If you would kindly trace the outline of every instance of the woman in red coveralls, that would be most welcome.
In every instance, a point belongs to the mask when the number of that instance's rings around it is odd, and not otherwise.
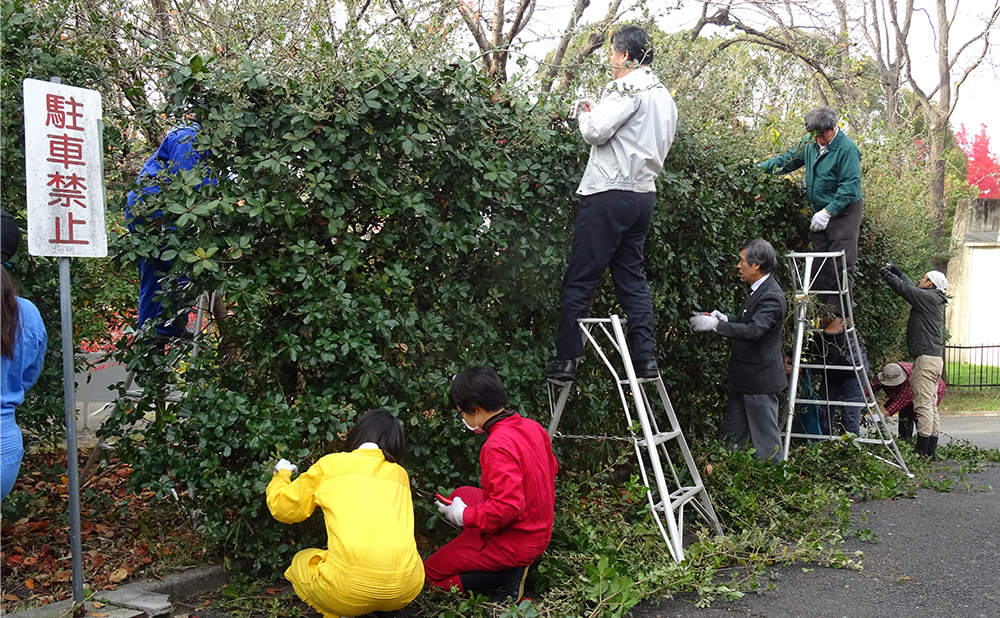
[[[491,367],[475,366],[457,374],[450,389],[449,402],[458,409],[465,426],[476,434],[488,433],[480,454],[482,488],[464,486],[453,491],[450,504],[438,503],[439,511],[453,524],[462,529],[460,535],[425,560],[425,573],[430,585],[447,590],[480,591],[501,587],[514,599],[521,599],[528,566],[543,554],[551,538],[554,516],[556,461],[548,434],[540,424],[506,408],[507,398],[501,379]]]

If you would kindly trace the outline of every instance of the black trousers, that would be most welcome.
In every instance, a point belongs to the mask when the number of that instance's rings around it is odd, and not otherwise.
[[[831,252],[844,250],[845,254],[849,290],[853,299],[853,281],[863,207],[863,199],[850,204],[830,220],[827,229],[812,233],[812,248],[814,252]],[[839,260],[834,267],[833,261],[827,261],[814,280],[813,289],[822,290],[837,290],[841,272]],[[817,294],[818,299],[828,305],[837,316],[844,317],[847,308],[841,306],[841,302],[837,294]]]
[[[587,316],[594,291],[601,281],[605,270],[610,269],[618,301],[628,317],[627,340],[632,359],[654,358],[653,321],[652,304],[646,279],[642,272],[644,241],[649,231],[656,193],[638,193],[626,191],[607,191],[581,197],[575,221],[575,229],[570,259],[562,285],[555,356],[562,361],[583,356],[584,348],[576,320]]]

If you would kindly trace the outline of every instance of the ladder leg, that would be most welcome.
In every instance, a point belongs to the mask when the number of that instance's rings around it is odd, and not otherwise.
[[[551,415],[551,419],[548,429],[548,433],[551,439],[555,434],[572,385],[571,383],[554,383],[548,380],[547,384]],[[552,392],[555,384],[560,384],[561,386],[557,401],[553,404]]]

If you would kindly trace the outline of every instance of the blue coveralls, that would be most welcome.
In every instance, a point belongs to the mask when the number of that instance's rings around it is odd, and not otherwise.
[[[137,201],[141,201],[141,194],[154,194],[159,192],[161,179],[157,177],[165,171],[166,175],[172,176],[193,168],[200,163],[204,154],[195,150],[195,142],[200,125],[193,125],[175,128],[169,132],[156,152],[145,162],[137,180],[138,189],[128,192],[125,216],[129,231],[134,234],[138,233],[138,225],[147,221],[133,215],[132,211]],[[147,320],[158,319],[162,311],[162,304],[154,298],[160,290],[160,282],[171,269],[173,260],[139,258],[140,277],[138,327],[140,331]],[[156,333],[160,336],[180,336],[186,331],[188,311],[182,316],[156,322]],[[214,184],[215,180],[208,173],[198,188],[210,183]],[[152,217],[159,218],[164,214],[158,209]]]

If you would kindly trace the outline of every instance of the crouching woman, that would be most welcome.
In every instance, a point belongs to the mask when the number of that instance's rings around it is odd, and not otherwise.
[[[393,612],[404,607],[416,597],[423,585],[424,571],[414,538],[414,518],[408,475],[399,464],[402,458],[404,441],[401,425],[387,410],[378,409],[366,412],[348,433],[345,452],[326,455],[293,481],[290,477],[297,467],[282,458],[266,491],[268,508],[276,520],[290,524],[306,520],[318,505],[323,511],[328,539],[328,549],[306,549],[298,552],[284,574],[302,600],[328,618],[360,615],[372,612]]]

